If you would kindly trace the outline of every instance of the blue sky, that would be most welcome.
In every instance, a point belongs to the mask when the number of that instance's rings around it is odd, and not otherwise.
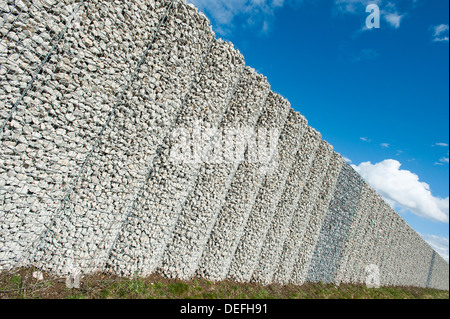
[[[202,10],[210,19],[217,36],[230,41],[243,53],[247,64],[266,76],[273,90],[289,99],[294,109],[302,113],[308,120],[310,125],[320,131],[325,139],[354,166],[369,183],[376,188],[410,225],[418,232],[448,261],[449,247],[449,64],[449,0],[316,0],[187,0]],[[366,5],[376,3],[380,9],[380,28],[366,29]]]

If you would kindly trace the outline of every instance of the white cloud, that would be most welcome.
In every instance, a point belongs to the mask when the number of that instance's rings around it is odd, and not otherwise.
[[[395,4],[391,2],[389,2],[381,12],[381,14],[385,20],[392,27],[396,29],[398,29],[400,26],[401,21],[404,16],[404,14],[400,14],[397,9]]]
[[[231,33],[234,28],[234,20],[237,16],[241,16],[245,18],[246,23],[245,27],[259,28],[262,33],[266,33],[270,31],[271,22],[276,10],[288,4],[293,5],[300,3],[303,0],[187,0],[187,2],[195,5],[209,17],[213,21],[216,31],[221,34],[224,35]]]
[[[344,162],[351,163],[352,163],[352,160],[346,157],[344,157],[342,158],[346,161]]]
[[[269,22],[268,21],[264,21],[262,29],[262,32],[265,34],[269,32],[270,28]]]
[[[407,170],[400,170],[401,163],[395,160],[389,159],[376,164],[369,162],[362,163],[358,166],[352,165],[365,180],[394,208],[406,209],[419,216],[432,220],[449,223],[449,198],[441,198],[433,196],[430,190],[430,186],[424,182],[420,182],[419,177],[415,174]]]
[[[420,234],[423,239],[442,257],[445,261],[449,262],[449,238],[437,236],[436,235],[424,234]]]
[[[390,13],[386,12],[384,12],[384,19],[393,27],[397,29],[400,27],[401,20],[403,17],[403,15],[401,15],[397,12]]]
[[[369,138],[365,137],[360,137],[360,140],[367,142],[371,142],[371,140]]]
[[[447,157],[444,157],[440,158],[438,162],[434,164],[436,165],[440,165],[449,164],[450,162],[449,156],[449,152],[447,152]]]
[[[433,39],[431,39],[435,42],[449,42],[449,25],[447,24],[439,24],[441,25],[432,26],[431,28],[433,32]]]
[[[380,146],[384,148],[389,148],[390,146],[390,144],[386,143],[381,143]]]
[[[450,145],[446,143],[436,143],[435,145],[438,146],[447,147]]]

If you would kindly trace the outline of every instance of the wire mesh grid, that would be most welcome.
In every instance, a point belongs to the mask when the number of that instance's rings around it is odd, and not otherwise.
[[[0,219],[19,218],[18,228],[10,226],[2,233],[1,264],[10,259],[4,254],[11,251],[6,244],[13,237],[20,237],[22,233],[42,233],[49,216],[56,212],[64,196],[77,179],[82,167],[105,122],[105,113],[111,112],[110,102],[117,98],[117,93],[126,83],[129,72],[124,70],[126,65],[130,69],[136,66],[137,57],[133,59],[118,52],[113,41],[99,44],[103,51],[101,58],[110,53],[110,60],[119,66],[110,74],[111,68],[95,66],[89,60],[92,54],[87,48],[67,35],[59,42],[54,52],[43,66],[27,93],[6,125],[0,152],[0,173],[2,177],[0,191],[3,207]],[[100,21],[115,13],[115,8],[111,7],[107,10],[97,2],[98,8],[91,3],[89,7],[83,7],[80,13],[81,24]],[[40,211],[47,217],[43,219],[33,219],[33,226],[27,222],[29,211]],[[111,28],[110,37],[117,37],[122,25],[116,24],[116,28]],[[79,33],[81,27],[73,24],[75,34]],[[19,245],[28,244],[36,240],[19,241]],[[21,252],[16,250],[13,257],[16,262]],[[132,54],[142,55],[143,50],[134,50]],[[125,16],[134,11],[123,10]],[[85,29],[85,34],[90,37],[89,28]],[[154,24],[148,23],[149,29],[154,28]],[[105,63],[106,57],[97,62]],[[32,249],[22,247],[24,251]]]
[[[33,196],[46,201],[45,219],[33,219],[32,238],[21,242],[29,245],[19,250],[4,248],[13,255],[13,263],[22,257],[23,261],[35,261],[41,266],[48,254],[44,242],[59,246],[56,260],[72,255],[80,264],[83,260],[93,264],[92,255],[84,255],[86,245],[97,254],[112,243],[120,227],[124,213],[131,210],[130,204],[145,181],[145,176],[151,157],[148,151],[156,140],[150,137],[167,134],[167,127],[162,128],[164,123],[157,127],[141,127],[133,121],[134,112],[130,108],[139,108],[138,103],[150,104],[169,114],[178,108],[180,104],[167,88],[156,88],[163,94],[153,94],[155,79],[150,75],[164,68],[172,71],[170,80],[181,87],[186,79],[180,76],[186,54],[181,50],[188,40],[177,34],[181,42],[178,47],[166,41],[159,40],[152,52],[144,52],[150,40],[144,42],[139,50],[128,50],[134,57],[117,52],[116,41],[100,42],[101,56],[110,54],[115,64],[114,73],[109,76],[108,67],[103,60],[92,63],[92,47],[82,46],[70,36],[63,37],[27,94],[6,126],[0,159],[3,176],[11,175],[9,165],[11,160],[20,161],[17,166],[38,168],[26,173],[26,178],[20,184],[7,177],[0,189],[7,210],[2,212],[3,218],[10,219],[14,210],[22,210],[18,216],[21,225],[1,241],[8,242],[10,238],[29,232],[31,225],[28,221],[29,210],[42,214],[42,205],[27,203],[19,206],[16,197],[17,189],[21,187],[20,193],[25,201]],[[80,10],[81,26],[93,21],[107,21],[109,11],[100,5],[98,7],[86,6]],[[124,153],[111,151],[105,144],[121,142],[125,135],[132,148]],[[51,183],[53,188],[43,185],[48,194],[44,194],[32,185],[37,175],[42,183]],[[126,10],[122,10],[126,20],[136,19],[132,9],[125,4]],[[110,33],[117,38],[124,22],[119,20],[112,23],[117,28]],[[23,132],[33,133],[49,130],[54,134],[37,135],[33,140]],[[173,28],[162,26],[160,39],[167,38]],[[70,225],[79,225],[80,220],[84,224],[78,235]],[[149,96],[146,101],[135,100],[137,93]],[[63,246],[58,240],[64,236],[72,239]],[[14,207],[8,207],[9,194],[14,197]],[[1,263],[11,263],[11,259],[2,254]],[[99,234],[96,238],[85,237],[85,227],[88,233]],[[208,39],[198,39],[198,43],[212,41],[212,32]],[[146,53],[150,53],[149,63],[138,64],[145,60]],[[74,32],[90,34],[81,28],[75,28]],[[117,180],[111,181],[113,174],[123,175]],[[167,10],[173,1],[162,2]],[[91,117],[86,121],[76,116],[81,115]],[[111,103],[122,98],[126,99],[124,103]],[[74,78],[84,75],[78,83],[74,83]],[[48,103],[38,103],[42,95]],[[139,130],[140,136],[128,134]],[[127,82],[130,76],[139,80]],[[110,99],[105,99],[100,93],[106,94]],[[61,237],[61,230],[69,232]],[[175,10],[187,9],[180,5]],[[78,250],[76,257],[71,249]],[[70,109],[64,114],[60,109]],[[101,73],[96,79],[93,73]],[[36,152],[30,158],[31,149]],[[193,69],[199,66],[192,62]],[[121,122],[117,118],[129,119]],[[157,26],[153,24],[153,34]],[[204,24],[197,28],[206,28]]]

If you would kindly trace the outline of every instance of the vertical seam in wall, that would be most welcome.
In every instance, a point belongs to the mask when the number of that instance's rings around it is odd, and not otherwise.
[[[235,165],[234,171],[232,172],[231,177],[224,193],[223,197],[222,206],[216,210],[216,213],[213,221],[210,227],[207,231],[206,239],[199,252],[195,267],[192,269],[195,271],[197,270],[205,249],[215,225],[217,221],[218,216],[225,202],[234,179],[240,165],[244,160]],[[266,96],[262,104],[254,125],[252,130],[255,130],[257,126],[258,120],[261,116],[265,105],[270,94],[270,87]],[[244,153],[248,148],[248,139],[245,144]]]
[[[358,206],[359,202],[362,200],[364,185],[361,185],[358,196],[358,200],[355,206],[354,205],[353,213],[351,218],[351,222],[348,229],[347,233],[345,235],[345,239],[338,257],[337,260],[337,265],[332,276],[331,282],[335,282],[339,277],[339,266],[344,257],[346,245],[350,238],[352,226],[357,220]]]
[[[163,146],[170,134],[178,119],[180,115],[184,105],[196,81],[197,76],[202,73],[203,65],[209,55],[212,48],[214,44],[214,38],[209,45],[206,53],[200,65],[199,70],[194,76],[192,81],[176,115],[162,142],[158,147],[156,151],[156,154],[153,159],[153,162],[148,171],[144,182],[133,202],[131,207],[122,223],[120,228],[117,233],[112,243],[109,248],[105,258],[105,264],[111,258],[111,254],[113,250],[122,231],[127,223],[129,218],[132,216],[135,209],[135,205],[142,194],[149,179],[153,170],[155,162],[161,153]]]
[[[156,38],[162,26],[165,22],[170,13],[173,6],[174,2],[179,0],[171,0],[170,4],[165,15],[159,24],[150,42],[147,46],[144,52],[142,57],[139,62],[134,71],[109,114],[107,120],[100,131],[97,136],[94,144],[83,163],[81,168],[74,181],[71,188],[69,189],[64,197],[60,206],[56,213],[54,215],[48,226],[44,225],[47,229],[39,238],[38,244],[34,250],[29,261],[32,262],[44,240],[47,236],[49,232],[55,221],[55,218],[59,216],[70,196],[74,190],[75,186],[82,174],[94,151],[97,147],[104,132],[113,118],[115,112],[129,87],[130,87],[136,76]],[[22,261],[24,256],[18,262]]]
[[[329,207],[336,189],[339,176],[339,174],[343,166],[343,158],[337,158],[333,163],[334,156],[333,151],[329,163],[328,169],[323,178],[321,184],[320,189],[317,196],[317,200],[312,210],[313,214],[315,212],[321,215],[316,231],[313,233],[313,241],[310,248],[311,255],[305,255],[305,261],[302,267],[301,280],[304,282],[312,260],[312,255],[315,250],[320,234],[321,228],[323,224],[327,217],[329,211]],[[336,169],[337,175],[331,180],[328,194],[323,201],[325,203],[322,207],[319,197],[322,193],[325,182],[329,173],[333,174],[335,167],[341,167],[338,169]],[[299,264],[302,252],[301,253],[300,248],[294,262],[293,270],[290,276],[290,280],[292,281],[293,276],[296,265]],[[307,222],[304,234],[302,236],[302,241],[305,241],[309,226],[311,222],[311,217]]]
[[[349,165],[344,165],[341,170],[337,183],[338,186],[335,191],[329,205],[329,213],[324,220],[312,257],[312,261],[307,272],[307,280],[311,279],[329,283],[333,282],[335,280],[340,261],[342,256],[342,252],[345,246],[351,226],[354,220],[357,207],[361,193],[362,188],[358,188],[358,193],[357,195],[358,201],[355,206],[351,207],[352,203],[344,202],[343,207],[341,202],[334,209],[332,204],[339,199],[343,192],[347,192],[350,188],[349,183],[356,177],[351,173],[357,173],[353,171]],[[346,215],[350,215],[351,221],[344,234],[345,238],[341,241],[336,242],[335,248],[339,248],[340,250],[337,255],[332,255],[333,259],[327,259],[327,251],[320,252],[320,248],[325,246],[318,245],[321,238],[320,244],[327,243],[332,233],[324,227],[330,226],[333,227],[334,223],[333,217],[345,219]],[[324,277],[325,268],[319,268],[319,273],[316,268],[324,265],[328,267],[326,275],[330,277]],[[345,215],[339,215],[344,209]],[[332,238],[333,242],[337,239],[336,238]]]
[[[280,206],[280,201],[283,196],[287,191],[287,185],[290,178],[294,173],[295,168],[295,164],[296,164],[299,156],[300,150],[297,150],[296,155],[295,153],[293,164],[289,170],[289,173],[287,174],[286,181],[280,199],[276,205],[275,212],[270,220],[266,234],[261,242],[261,247],[258,254],[257,260],[254,267],[251,277],[253,278],[255,273],[260,267],[262,261],[262,257],[261,255],[267,244],[269,237],[267,237],[268,233],[271,231],[272,227],[273,220],[276,213],[280,211],[280,207],[284,209],[284,205]],[[301,195],[303,193],[304,185],[300,187],[303,189],[298,193],[296,200],[294,200],[295,204],[297,200]],[[290,218],[293,214],[294,210],[293,210],[287,220],[286,225],[290,224]],[[285,238],[282,237],[287,234],[282,234],[280,242],[284,243]],[[273,278],[273,269],[277,266],[272,264],[272,268],[271,273]],[[276,252],[276,255],[270,257],[276,259],[276,256],[278,256],[278,252]],[[277,249],[282,245],[278,244]],[[265,272],[264,277],[267,277],[267,274]],[[300,147],[301,141],[298,146]],[[292,205],[294,206],[297,204]],[[273,264],[273,259],[272,262]]]
[[[261,236],[264,238],[258,244],[255,248],[257,249],[257,255],[252,267],[251,271],[250,278],[252,278],[254,273],[258,266],[260,259],[262,250],[267,239],[267,234],[269,231],[275,216],[277,212],[280,201],[286,189],[286,185],[288,181],[291,172],[296,161],[296,153],[293,157],[292,163],[288,169],[285,177],[281,183],[280,191],[279,196],[274,205],[274,209],[270,213],[269,219],[267,221],[267,228]],[[306,123],[297,137],[297,144],[294,149],[298,152],[299,146],[301,145],[301,141],[305,135],[306,128]]]
[[[432,258],[431,260],[430,267],[427,280],[426,287],[427,288],[431,287],[430,286],[432,274],[435,261],[436,253],[437,252],[433,250]]]
[[[300,255],[302,247],[305,237],[308,233],[308,228],[311,217],[311,214],[317,204],[319,203],[318,198],[324,185],[323,183],[326,177],[328,169],[331,167],[333,158],[333,150],[330,144],[321,139],[319,143],[318,150],[315,158],[312,164],[310,173],[306,182],[305,186],[311,182],[310,178],[312,177],[311,173],[318,173],[323,175],[314,183],[318,182],[317,189],[310,188],[309,193],[307,193],[308,209],[304,211],[301,210],[302,198],[301,196],[296,206],[296,214],[293,218],[301,216],[297,212],[303,212],[306,220],[302,221],[303,230],[300,239],[301,241],[299,245],[294,247],[289,254],[292,256],[288,259],[284,259],[279,265],[284,264],[283,268],[287,275],[287,281],[292,282],[296,263]],[[325,169],[321,169],[322,172],[316,172],[321,170],[317,167],[315,161],[319,161],[319,165],[325,165]],[[310,252],[311,261],[314,256],[316,246]],[[322,146],[325,154],[321,157]],[[291,223],[290,230],[296,225]],[[328,208],[332,200],[332,198],[328,203]],[[323,227],[319,227],[321,231]],[[327,220],[325,216],[324,221]],[[324,146],[321,145],[325,142]],[[321,235],[320,231],[318,236]],[[293,220],[295,224],[295,219],[293,219]]]
[[[379,248],[380,252],[379,253],[378,259],[380,271],[380,285],[385,286],[392,285],[391,280],[392,271],[390,268],[390,256],[394,255],[391,249],[387,249],[391,244],[392,225],[392,220],[391,207],[385,203],[384,210],[384,225],[382,229],[382,240],[381,244]]]
[[[156,263],[158,268],[159,261],[162,258],[172,236],[185,205],[190,195],[195,188],[196,183],[201,169],[201,165],[200,165],[194,177],[193,186],[186,196],[177,214],[175,222],[171,225],[171,229],[169,233],[169,237],[165,241],[164,246],[160,253],[158,257],[159,260]],[[218,122],[219,124],[219,128],[222,122],[225,115],[232,101],[239,83],[243,76],[245,66],[243,66],[238,78],[235,84],[232,92],[225,108]],[[216,133],[211,137],[207,147],[209,148],[205,152],[205,154],[208,154],[210,148],[213,140],[217,136],[219,129]]]
[[[2,138],[4,129],[6,125],[13,116],[13,114],[16,110],[19,104],[25,96],[33,84],[37,77],[37,76],[42,70],[45,64],[46,64],[64,36],[67,30],[70,26],[73,19],[78,12],[80,8],[84,5],[84,0],[82,0],[80,4],[79,4],[74,12],[69,18],[64,29],[60,33],[55,43],[42,61],[38,68],[34,73],[31,79],[18,99],[13,105],[7,117],[3,122],[0,128],[0,139]]]
[[[307,188],[308,183],[313,171],[313,167],[315,162],[318,158],[319,148],[322,140],[320,135],[314,134],[310,136],[310,143],[314,145],[309,151],[310,157],[307,164],[306,168],[306,172],[303,176],[303,186],[301,191],[297,198],[294,202],[292,212],[289,217],[286,226],[286,231],[281,239],[276,256],[276,261],[271,272],[272,281],[281,282],[277,279],[277,275],[280,271],[280,269],[284,269],[285,262],[287,261],[284,254],[286,242],[290,236],[292,232],[296,218],[298,215],[299,209],[299,205],[301,202]],[[300,236],[303,240],[304,234]],[[299,152],[302,151],[300,147]]]
[[[256,202],[257,197],[261,189],[265,179],[267,175],[264,175],[259,182],[255,195],[249,208],[242,225],[242,228],[237,237],[238,239],[235,243],[234,242],[235,246],[231,255],[230,253],[230,258],[224,270],[224,276],[228,278],[229,271],[233,262],[236,252],[245,230],[252,210]],[[287,119],[289,116],[289,110],[287,110],[282,126],[283,127],[278,135],[277,142],[278,142],[283,132],[286,125]],[[268,165],[272,165],[271,164],[276,153],[279,151],[277,146],[277,149],[272,156],[270,161]]]
[[[356,210],[355,216],[350,227],[348,235],[342,251],[341,259],[337,268],[334,280],[335,284],[339,284],[345,280],[346,280],[345,275],[346,277],[345,271],[352,260],[350,259],[352,258],[351,254],[354,247],[353,243],[357,237],[358,226],[360,226],[361,220],[364,216],[362,211],[358,216],[358,208],[366,202],[368,197],[367,193],[367,186],[364,184],[361,188],[361,192],[359,197],[359,201]]]

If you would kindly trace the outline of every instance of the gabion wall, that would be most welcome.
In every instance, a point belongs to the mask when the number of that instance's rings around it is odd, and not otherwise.
[[[0,0],[0,221],[0,270],[32,265],[62,275],[78,270],[83,272],[108,271],[125,276],[146,275],[156,272],[183,279],[200,276],[208,279],[302,284],[306,282],[345,283],[378,282],[382,285],[400,285],[449,289],[449,266],[357,174],[284,98],[272,92],[266,78],[245,65],[244,58],[231,44],[216,38],[207,18],[194,7],[180,0],[118,0],[112,1]],[[203,138],[189,146],[200,160],[188,160],[174,156],[173,150],[187,142],[183,129],[188,132],[197,131]],[[235,130],[231,157],[220,151],[228,132]],[[252,155],[255,150],[266,155],[263,160]],[[262,134],[271,138],[261,142],[256,138]],[[223,161],[210,160],[219,152]]]

